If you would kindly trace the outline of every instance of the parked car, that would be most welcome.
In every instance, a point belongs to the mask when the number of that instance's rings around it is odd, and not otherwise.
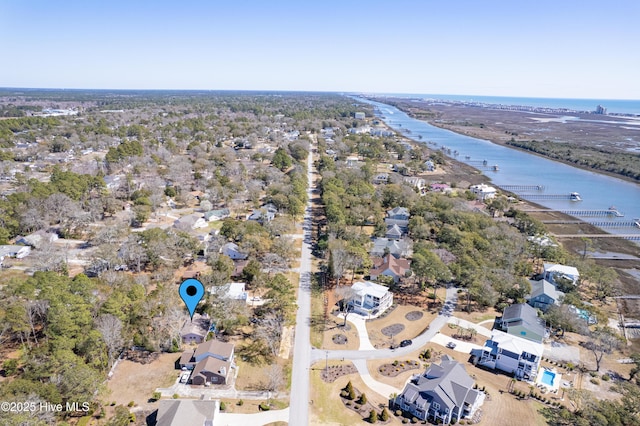
[[[188,372],[183,372],[180,377],[180,383],[186,384],[188,381],[191,373],[187,371]]]
[[[408,340],[405,340],[401,341],[400,346],[400,347],[404,347],[408,346],[412,344],[412,340],[406,339]]]
[[[456,343],[452,342],[448,342],[450,343],[447,343],[446,347],[452,349],[454,349],[456,347]]]

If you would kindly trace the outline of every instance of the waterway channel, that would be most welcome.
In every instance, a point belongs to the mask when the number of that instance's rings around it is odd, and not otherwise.
[[[491,179],[495,186],[518,185],[539,185],[545,187],[541,194],[567,194],[567,199],[549,200],[534,200],[537,204],[556,210],[606,210],[613,206],[625,217],[608,216],[604,218],[578,217],[588,222],[615,221],[628,221],[640,217],[640,185],[620,179],[577,168],[524,152],[502,146],[488,141],[462,135],[433,126],[425,122],[412,118],[397,108],[389,105],[361,98],[355,99],[375,106],[377,114],[388,126],[417,142],[425,143],[433,149],[441,149],[450,157],[475,167]],[[608,233],[629,234],[640,233],[638,228],[608,228],[602,228]],[[568,195],[573,192],[578,192],[583,201],[570,201]],[[524,191],[529,194],[538,191]],[[497,171],[493,171],[493,166],[497,166]]]

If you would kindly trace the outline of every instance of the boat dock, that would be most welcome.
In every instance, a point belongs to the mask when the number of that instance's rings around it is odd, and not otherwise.
[[[569,194],[516,194],[521,198],[526,199],[531,201],[552,200],[571,200],[580,201],[579,196],[573,195],[576,193],[571,193]]]
[[[553,236],[557,238],[615,238],[619,238],[626,239],[632,241],[640,241],[640,234],[558,234]]]
[[[542,223],[545,224],[580,224],[584,223],[601,228],[640,228],[640,221],[618,221],[596,222],[588,222],[577,220],[543,220]]]
[[[546,188],[542,185],[501,185],[503,186],[499,186],[504,190],[512,192],[527,191],[542,191]]]

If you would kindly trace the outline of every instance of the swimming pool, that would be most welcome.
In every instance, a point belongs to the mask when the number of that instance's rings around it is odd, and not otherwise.
[[[553,372],[548,370],[544,370],[541,378],[541,382],[546,385],[553,388],[556,375],[557,374]]]

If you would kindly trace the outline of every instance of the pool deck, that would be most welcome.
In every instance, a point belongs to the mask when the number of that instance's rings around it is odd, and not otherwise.
[[[551,370],[544,367],[541,367],[536,378],[536,387],[543,393],[557,393],[559,389],[561,381],[562,375],[554,369]],[[548,371],[554,374],[554,378],[552,387],[542,382],[545,371]]]

